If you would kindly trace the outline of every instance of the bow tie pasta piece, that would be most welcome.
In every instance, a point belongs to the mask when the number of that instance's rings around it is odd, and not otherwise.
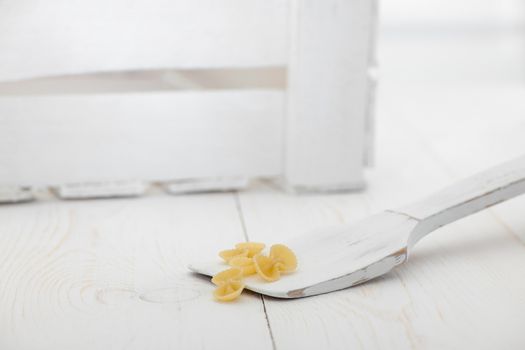
[[[280,278],[281,272],[285,273],[294,271],[297,267],[297,260],[295,254],[286,246],[279,244],[271,247],[269,256],[259,255],[255,256],[253,259],[256,271],[258,275],[267,281],[272,282],[277,280]]]
[[[242,271],[243,276],[247,276],[252,275],[256,273],[255,265],[254,262],[252,258],[244,257],[234,257],[229,261],[229,265],[235,267],[240,268]]]
[[[270,252],[270,258],[273,258],[277,262],[282,263],[283,272],[291,272],[297,270],[297,259],[295,255],[289,248],[284,245],[280,244],[276,244],[271,247]]]
[[[231,282],[217,287],[213,294],[216,299],[220,301],[232,301],[239,297],[242,292],[244,288],[243,282],[239,281],[231,281]]]
[[[242,270],[238,268],[231,268],[226,270],[225,270],[215,275],[212,279],[212,283],[219,286],[230,281],[238,281],[242,280]]]
[[[214,292],[214,296],[217,300],[222,301],[231,301],[237,298],[242,292],[244,288],[244,284],[242,281],[242,270],[238,268],[233,268],[226,270],[219,273],[212,278],[212,283],[218,286]]]
[[[232,258],[239,257],[246,257],[251,258],[262,251],[266,245],[262,243],[250,242],[244,242],[236,244],[235,249],[224,250],[219,253],[219,256],[224,259],[228,264]]]
[[[258,254],[265,248],[265,244],[264,243],[250,242],[245,242],[243,243],[239,243],[234,246],[238,249],[244,249],[248,250],[247,257],[251,258]]]
[[[239,257],[247,257],[248,255],[248,250],[246,249],[242,249],[236,248],[234,249],[224,250],[220,252],[219,251],[219,256],[223,259],[228,263],[229,263],[232,258]]]
[[[272,245],[268,257],[259,253],[266,247],[264,243],[246,242],[237,244],[234,249],[221,251],[219,254],[232,268],[228,269],[217,274],[212,278],[212,282],[217,286],[213,294],[216,299],[220,301],[231,301],[237,298],[242,292],[245,287],[243,278],[257,273],[260,277],[269,282],[275,281],[279,279],[282,273],[288,273],[297,270],[297,259],[294,253],[287,246],[280,244]]]
[[[257,274],[265,280],[271,282],[278,280],[280,277],[280,272],[279,267],[272,258],[262,255],[258,255],[253,258],[255,267]]]

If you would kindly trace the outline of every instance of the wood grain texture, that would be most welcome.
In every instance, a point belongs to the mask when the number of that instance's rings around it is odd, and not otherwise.
[[[316,349],[320,348],[343,349],[353,348],[374,349],[447,349],[466,348],[489,349],[502,346],[511,349],[520,349],[525,340],[521,327],[525,319],[525,285],[521,274],[525,265],[525,246],[509,233],[503,220],[494,218],[490,211],[477,214],[441,229],[421,242],[407,263],[382,278],[347,290],[311,298],[289,301],[265,298],[266,308],[277,346],[287,349],[297,348]],[[406,202],[444,187],[451,179],[446,165],[430,151],[432,138],[420,136],[405,119],[429,125],[445,123],[442,118],[420,120],[420,112],[407,115],[401,96],[391,92],[381,104],[378,136],[379,140],[377,167],[370,174],[370,185],[366,192],[353,195],[316,196],[293,198],[277,194],[270,188],[240,194],[249,239],[280,242],[292,237],[300,237],[305,231],[358,220],[373,212]],[[483,115],[488,119],[497,120],[498,116]],[[412,97],[406,95],[406,103],[411,105]],[[524,227],[516,217],[516,227]],[[492,334],[492,337],[479,337],[479,334]],[[457,142],[456,151],[461,150],[461,143]],[[510,142],[518,142],[514,137]]]
[[[161,0],[129,2],[125,0],[78,2],[59,0],[46,4],[31,0],[13,1],[0,2],[0,52],[7,53],[0,56],[0,94],[12,96],[0,99],[0,116],[17,120],[0,129],[9,132],[7,147],[0,143],[0,170],[0,183],[19,185],[62,185],[70,182],[143,181],[234,176],[284,178],[287,187],[299,191],[350,190],[364,187],[363,166],[368,160],[373,129],[370,122],[373,82],[368,72],[373,62],[374,31],[377,15],[376,0],[292,0]],[[154,131],[143,121],[121,127],[120,141],[115,141],[114,126],[102,126],[114,135],[94,132],[91,121],[98,118],[115,122],[115,116],[136,117],[139,112],[151,119],[168,114],[182,114],[175,131],[159,122]],[[159,101],[157,90],[178,89],[223,89],[240,101],[227,99],[220,102],[204,94],[192,96],[194,106],[186,105],[186,98],[172,95],[173,99]],[[84,134],[67,125],[55,125],[61,132],[42,129],[49,139],[36,134],[20,121],[29,116],[44,124],[62,124],[53,119],[66,113],[80,119],[73,121]],[[247,89],[272,90],[279,95],[276,99],[250,97]],[[124,141],[146,147],[124,150],[115,144]],[[25,160],[29,157],[47,166],[33,170]],[[101,139],[91,152],[87,151],[85,135],[92,140]],[[161,80],[159,85],[143,79],[149,72]],[[43,141],[51,148],[43,155],[38,152]],[[2,148],[14,149],[13,144],[20,149],[3,155]],[[172,131],[171,142],[165,140],[167,131]],[[288,118],[283,122],[286,101]],[[105,146],[107,151],[103,156],[99,150]],[[128,153],[124,160],[115,157]],[[135,83],[125,84],[131,76]],[[234,71],[248,73],[235,76]]]
[[[246,288],[266,296],[282,298],[299,298],[337,291],[366,282],[389,272],[395,267],[405,262],[414,245],[426,235],[452,222],[525,193],[525,155],[493,167],[457,182],[414,203],[397,210],[387,210],[371,216],[352,225],[341,225],[335,228],[324,228],[301,236],[294,240],[283,242],[288,246],[293,246],[295,255],[301,257],[301,266],[291,275],[269,284],[255,276],[248,277],[245,282]],[[216,260],[208,264],[197,261],[189,266],[192,271],[212,277],[224,269],[225,263]]]
[[[353,225],[342,225],[335,227],[327,227],[311,232],[304,233],[294,240],[288,240],[281,242],[287,246],[292,247],[295,255],[301,257],[301,263],[294,273],[271,283],[267,283],[256,275],[247,277],[245,281],[245,288],[266,296],[281,298],[297,298],[332,292],[360,284],[387,273],[407,260],[407,246],[413,230],[420,222],[406,215],[387,211],[370,216]],[[203,261],[196,260],[189,265],[190,270],[208,276],[213,276],[222,270],[228,265],[218,259]]]
[[[174,349],[227,349],[234,345],[243,348],[270,350],[272,346],[260,297],[252,294],[245,295],[234,306],[213,302],[210,282],[192,275],[184,268],[190,258],[216,255],[217,247],[226,247],[244,239],[234,198],[231,194],[223,194],[187,197],[176,197],[158,194],[136,200],[106,200],[62,202],[46,198],[33,205],[1,207],[0,213],[0,349],[7,349]]]
[[[418,85],[408,85],[403,90],[405,94],[398,93],[394,98],[398,100],[390,103],[391,110],[407,124],[408,128],[416,135],[428,153],[442,165],[450,179],[456,180],[482,170],[488,165],[495,165],[502,161],[509,160],[523,155],[525,148],[525,140],[522,136],[525,132],[525,101],[522,97],[525,90],[522,86],[503,85],[491,86],[458,86],[445,89],[439,86],[427,87],[422,91]],[[505,226],[509,233],[525,242],[525,228],[521,219],[525,205],[525,198],[519,197],[490,209],[490,213]],[[429,116],[423,119],[419,116],[423,108]],[[386,86],[387,91],[394,91],[393,86]]]
[[[436,191],[457,179],[519,155],[525,147],[523,116],[525,112],[521,89],[504,91],[478,91],[465,101],[454,96],[469,96],[470,89],[424,91],[384,87],[379,100],[377,167],[367,173],[369,186],[366,191],[350,194],[295,196],[284,194],[270,184],[260,184],[240,194],[165,196],[155,193],[143,198],[122,200],[57,202],[43,197],[40,202],[0,207],[0,346],[2,350],[94,348],[158,349],[185,348],[231,349],[234,343],[246,348],[277,349],[472,349],[522,349],[525,339],[522,329],[525,322],[525,246],[519,237],[524,235],[523,200],[519,198],[451,224],[421,241],[407,263],[386,276],[361,286],[322,296],[289,301],[264,298],[264,306],[257,295],[243,294],[237,305],[224,305],[211,302],[212,285],[207,281],[187,274],[185,264],[192,260],[214,256],[218,248],[228,247],[246,237],[271,243],[298,237],[311,230],[351,223],[383,209],[395,207]],[[512,105],[505,118],[494,112],[498,105]],[[231,333],[232,323],[246,334]],[[464,124],[453,112],[466,116]],[[491,108],[481,108],[478,101],[482,101]],[[429,115],[421,117],[423,107]]]

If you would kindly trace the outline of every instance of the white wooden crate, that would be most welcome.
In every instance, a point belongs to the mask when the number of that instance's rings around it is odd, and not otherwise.
[[[7,0],[0,3],[0,184],[12,188],[18,186],[53,186],[66,193],[89,196],[89,185],[98,196],[106,183],[108,191],[140,191],[140,183],[153,181],[174,182],[173,190],[177,192],[177,184],[190,182],[206,184],[202,189],[240,187],[250,178],[265,177],[277,179],[293,190],[341,190],[362,188],[363,184],[363,166],[370,158],[372,81],[369,72],[373,65],[374,31],[377,10],[372,0],[159,0],[129,2],[124,0],[77,2],[58,0],[50,2]]]

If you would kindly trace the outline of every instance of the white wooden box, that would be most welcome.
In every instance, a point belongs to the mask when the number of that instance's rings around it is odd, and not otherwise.
[[[248,179],[262,177],[276,179],[291,189],[302,191],[359,189],[364,185],[363,168],[370,160],[372,132],[371,118],[374,83],[370,73],[374,65],[374,34],[377,9],[373,0],[161,0],[129,2],[125,0],[72,2],[67,0],[41,1],[4,0],[0,4],[0,183],[4,186],[55,186],[65,196],[103,194],[106,183],[110,191],[141,192],[143,183],[157,181],[168,183],[172,191],[242,187]]]

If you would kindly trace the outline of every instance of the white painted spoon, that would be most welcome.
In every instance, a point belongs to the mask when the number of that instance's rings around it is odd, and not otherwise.
[[[256,276],[246,278],[246,288],[265,295],[281,298],[297,298],[326,293],[354,286],[386,273],[396,266],[406,261],[414,245],[427,234],[444,225],[516,196],[525,192],[525,155],[461,181],[420,201],[396,210],[389,210],[372,216],[354,225],[317,231],[286,243],[297,254],[300,268],[294,273],[285,275],[278,281],[269,284]],[[191,271],[211,276],[228,267],[218,259],[213,263],[196,263],[189,266]]]

